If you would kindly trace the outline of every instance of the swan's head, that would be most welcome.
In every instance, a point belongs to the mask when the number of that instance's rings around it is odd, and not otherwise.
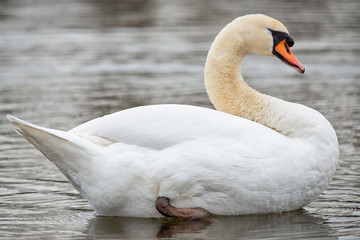
[[[279,21],[267,16],[260,14],[253,14],[237,18],[227,26],[223,30],[226,40],[230,45],[237,47],[238,51],[240,51],[244,54],[249,53],[260,55],[274,56],[278,57],[281,61],[290,66],[299,72],[304,73],[305,69],[292,53],[290,49],[294,44],[294,41],[285,26]]]

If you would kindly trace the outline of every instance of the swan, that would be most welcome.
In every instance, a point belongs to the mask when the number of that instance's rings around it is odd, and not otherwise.
[[[317,111],[303,105],[285,101],[258,92],[245,83],[241,74],[241,63],[247,53],[269,56],[275,56],[299,72],[304,73],[305,69],[289,49],[295,43],[285,26],[277,20],[261,14],[253,14],[237,18],[224,27],[215,39],[208,53],[205,68],[205,86],[210,99],[217,110],[194,106],[170,104],[143,106],[124,110],[89,121],[68,131],[63,131],[41,127],[8,115],[16,131],[32,144],[54,163],[92,207],[99,216],[161,217],[166,216],[189,220],[207,218],[213,215],[235,215],[268,213],[295,210],[307,205],[325,189],[333,177],[338,163],[339,149],[336,133],[325,117]]]

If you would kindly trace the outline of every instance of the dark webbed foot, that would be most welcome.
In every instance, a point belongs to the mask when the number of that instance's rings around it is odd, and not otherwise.
[[[163,215],[167,217],[171,217],[178,218],[184,220],[210,220],[211,216],[209,212],[205,209],[197,207],[195,208],[179,208],[173,207],[170,203],[168,198],[164,197],[158,197],[155,203],[156,209]]]

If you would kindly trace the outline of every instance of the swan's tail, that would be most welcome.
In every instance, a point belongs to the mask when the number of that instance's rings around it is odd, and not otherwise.
[[[76,181],[78,175],[80,171],[87,171],[86,167],[90,165],[88,161],[92,160],[91,156],[97,148],[97,146],[89,141],[75,134],[59,130],[51,129],[38,126],[22,120],[8,114],[7,117],[14,126],[17,133],[21,135],[32,144],[57,166],[63,173],[73,184],[78,189],[79,185]]]

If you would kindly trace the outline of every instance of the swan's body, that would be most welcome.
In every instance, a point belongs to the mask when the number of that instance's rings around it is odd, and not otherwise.
[[[170,199],[173,205],[180,208],[199,207],[209,210],[213,214],[230,215],[287,211],[297,209],[309,203],[326,188],[336,169],[338,157],[338,144],[335,132],[328,121],[318,112],[302,105],[286,102],[257,92],[246,85],[241,77],[240,64],[246,53],[251,52],[269,56],[272,49],[272,39],[268,29],[287,33],[286,29],[280,22],[262,15],[250,15],[235,20],[223,29],[216,39],[209,52],[205,72],[205,82],[209,96],[218,111],[199,107],[180,105],[157,105],[133,108],[95,119],[66,132],[39,127],[10,116],[10,121],[16,126],[17,131],[54,162],[92,206],[98,215],[108,215],[146,217],[161,217],[160,213],[155,209],[154,202],[160,195]],[[266,40],[261,44],[249,44],[254,37]],[[303,72],[302,65],[296,65],[297,69]]]

